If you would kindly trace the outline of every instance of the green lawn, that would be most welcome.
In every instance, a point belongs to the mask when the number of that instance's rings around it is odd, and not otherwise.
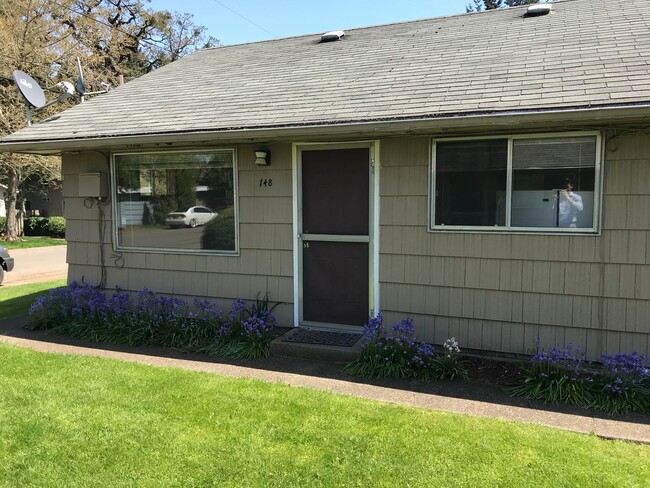
[[[38,295],[49,289],[66,285],[66,279],[31,284],[12,286],[4,286],[0,287],[0,320],[15,318],[27,315],[29,308]]]
[[[235,379],[174,369],[164,369],[95,358],[47,354],[0,344],[0,486],[107,487],[131,486],[168,487],[230,486],[315,487],[325,486],[394,487],[400,486],[547,487],[650,486],[650,446],[611,441],[542,427],[407,408],[259,381]]]
[[[66,240],[64,239],[45,237],[37,237],[25,236],[20,238],[20,241],[8,241],[0,240],[0,247],[7,247],[10,251],[16,249],[24,249],[28,248],[41,247],[62,245],[66,245]]]

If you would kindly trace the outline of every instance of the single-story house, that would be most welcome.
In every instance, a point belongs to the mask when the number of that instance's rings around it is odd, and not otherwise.
[[[529,353],[538,335],[546,347],[572,342],[596,356],[603,352],[650,352],[650,4],[646,0],[563,0],[541,12],[519,7],[348,30],[326,36],[310,35],[247,44],[204,49],[1,140],[0,151],[62,155],[70,280],[84,280],[135,291],[145,287],[169,294],[230,300],[236,297],[253,300],[260,292],[283,304],[276,309],[281,324],[358,330],[370,314],[382,309],[388,322],[412,316],[419,339],[438,344],[453,335],[467,348],[504,353]],[[188,226],[168,227],[166,220],[178,209]],[[218,214],[205,226],[190,206]]]
[[[62,182],[54,180],[52,184],[43,190],[37,191],[29,189],[24,192],[27,214],[28,217],[35,216],[48,217],[63,216],[64,209],[62,187],[56,186]]]

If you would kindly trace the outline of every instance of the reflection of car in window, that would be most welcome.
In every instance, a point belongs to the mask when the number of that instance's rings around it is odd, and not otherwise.
[[[186,227],[188,226],[192,228],[205,224],[218,215],[215,211],[206,207],[198,206],[185,209],[180,209],[170,213],[167,216],[165,222],[169,227]]]

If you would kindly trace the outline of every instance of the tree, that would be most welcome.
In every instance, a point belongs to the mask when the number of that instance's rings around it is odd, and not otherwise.
[[[0,137],[12,133],[25,126],[25,107],[11,77],[13,70],[19,69],[28,73],[47,89],[64,80],[74,82],[77,76],[76,59],[80,57],[87,91],[102,90],[102,82],[115,86],[123,80],[135,78],[188,54],[199,48],[218,45],[218,39],[206,35],[204,27],[193,24],[192,15],[149,10],[141,0],[14,0],[0,3]],[[6,240],[17,240],[16,209],[22,207],[21,188],[27,180],[42,179],[47,181],[60,177],[60,160],[54,157],[0,153],[0,180],[8,184]],[[75,103],[71,100],[34,114],[35,121],[41,120]]]
[[[199,48],[218,45],[218,39],[205,35],[206,27],[194,24],[192,15],[147,9],[141,0],[67,0],[68,5],[59,21],[68,28],[65,50],[81,52],[85,53],[84,68],[89,74],[89,81],[98,88],[101,81],[114,85],[122,78],[132,79],[188,54]],[[65,68],[74,70],[75,56],[68,56],[66,60],[68,64]]]
[[[537,0],[473,0],[473,3],[466,6],[466,12],[477,12],[485,10],[490,10],[494,9],[533,4],[540,2]]]
[[[0,5],[0,134],[4,135],[14,132],[25,125],[25,109],[11,77],[14,68],[31,72],[33,77],[40,80],[49,80],[53,78],[49,53],[45,49],[51,37],[59,34],[50,23],[47,12],[35,1],[19,1],[15,2],[5,2]],[[8,239],[16,240],[18,236],[16,213],[17,206],[24,209],[24,202],[19,199],[21,187],[28,178],[44,178],[50,180],[60,178],[60,164],[55,158],[32,155],[17,155],[0,153],[0,174],[8,185],[6,200],[7,217],[6,234]],[[48,33],[48,29],[53,29],[52,34]],[[49,81],[45,86],[52,86]],[[51,109],[45,112],[51,114]]]
[[[153,67],[157,67],[174,61],[194,51],[199,47],[206,48],[219,45],[219,40],[211,36],[205,36],[206,27],[194,24],[192,14],[175,12],[171,14],[166,13],[165,21],[150,40],[151,42],[143,46],[143,50],[149,59],[154,60]]]

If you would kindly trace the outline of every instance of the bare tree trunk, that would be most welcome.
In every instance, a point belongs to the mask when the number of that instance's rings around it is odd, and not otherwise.
[[[25,235],[24,230],[24,222],[26,215],[26,207],[24,198],[20,198],[20,204],[18,209],[16,213],[16,222],[17,236],[22,237]]]
[[[10,166],[8,170],[8,186],[6,200],[6,209],[7,215],[5,240],[10,241],[17,241],[19,236],[16,217],[17,217],[16,207],[18,188],[18,181],[19,177],[17,169]]]

